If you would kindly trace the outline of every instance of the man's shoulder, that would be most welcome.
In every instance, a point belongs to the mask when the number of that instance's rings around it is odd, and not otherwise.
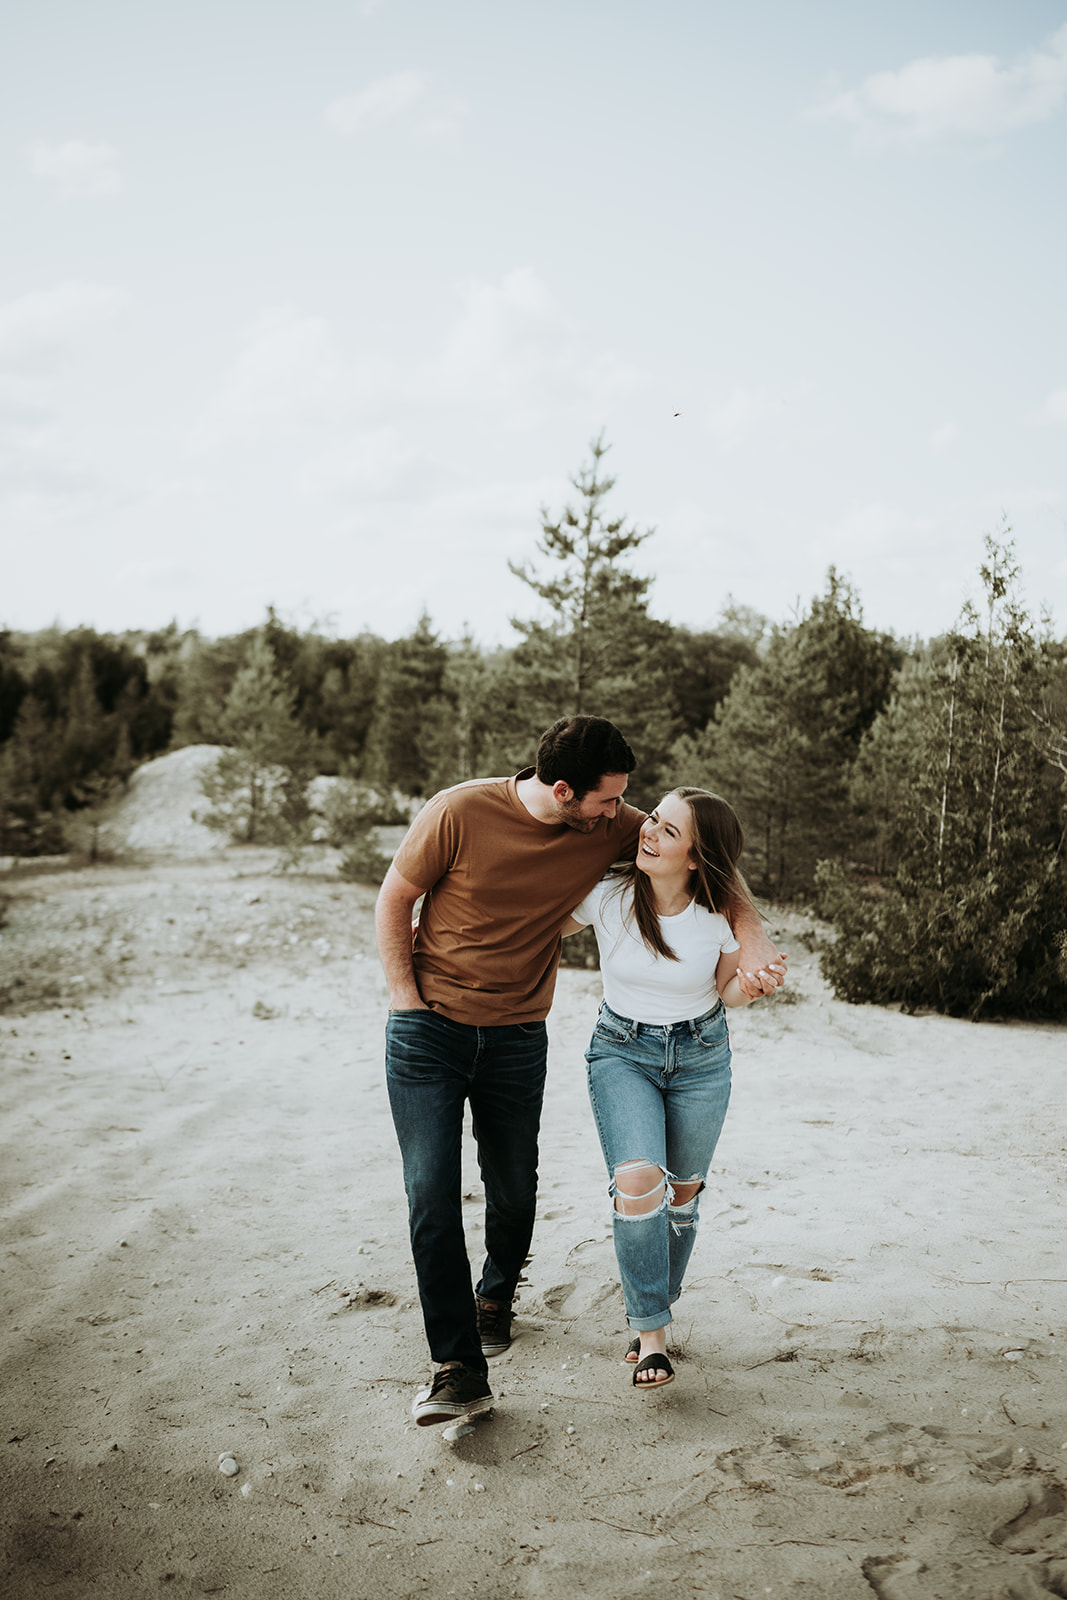
[[[423,837],[430,833],[464,827],[468,820],[482,818],[487,824],[494,813],[503,817],[515,810],[516,803],[512,796],[513,780],[505,778],[474,778],[436,792],[423,806],[414,819],[409,837]]]
[[[508,801],[514,780],[506,777],[490,777],[465,780],[435,794],[429,804],[438,804],[446,808],[461,809],[484,802],[493,803]]]
[[[621,844],[634,843],[647,814],[623,801],[608,827],[608,836]]]

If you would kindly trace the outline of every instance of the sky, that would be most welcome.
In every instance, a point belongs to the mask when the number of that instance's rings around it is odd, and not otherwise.
[[[854,585],[867,625],[914,638],[944,631],[978,589],[984,536],[1012,529],[1026,604],[1067,632],[1067,0],[747,0],[452,0],[37,0],[7,9],[0,40],[0,628],[157,629],[172,620],[215,636],[257,625],[270,605],[295,626],[402,636],[426,610],[442,637],[513,643],[509,618],[536,616],[538,603],[507,565],[536,561],[541,509],[562,511],[594,437],[611,443],[609,512],[656,531],[634,556],[660,618],[709,629],[730,601],[787,622],[823,590],[830,565]]]

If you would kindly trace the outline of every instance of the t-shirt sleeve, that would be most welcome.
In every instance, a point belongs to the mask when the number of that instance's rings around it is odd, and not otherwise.
[[[640,830],[647,814],[625,803],[620,809],[620,819],[623,825],[623,832],[619,847],[619,860],[632,860],[636,855]]]
[[[592,924],[597,918],[600,908],[604,890],[604,880],[600,881],[570,914],[575,920],[584,926]]]
[[[720,953],[731,953],[742,948],[725,917],[722,921],[722,937],[720,945]]]
[[[443,792],[434,796],[416,817],[394,857],[394,865],[404,878],[424,890],[430,890],[449,869],[454,853],[454,822],[447,804],[446,796]]]

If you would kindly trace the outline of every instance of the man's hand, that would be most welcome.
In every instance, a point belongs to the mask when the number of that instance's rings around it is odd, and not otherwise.
[[[742,992],[748,1000],[757,999],[785,984],[787,956],[779,952],[764,930],[764,924],[751,900],[742,900],[730,907],[729,921],[740,946],[736,976]]]
[[[785,983],[787,957],[783,954],[777,954],[775,959],[764,968],[758,968],[754,971],[747,971],[742,965],[737,968],[736,977],[743,994],[751,1001],[773,992]]]
[[[750,924],[735,931],[741,945],[737,973],[737,978],[742,991],[750,1001],[774,992],[785,983],[787,958],[766,935],[761,924]]]

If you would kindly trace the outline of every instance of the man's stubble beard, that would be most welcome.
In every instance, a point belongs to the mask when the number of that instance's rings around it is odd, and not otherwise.
[[[581,816],[579,812],[580,802],[573,801],[558,804],[558,819],[573,830],[583,834],[589,834],[595,831],[602,819],[600,817],[590,818]]]

